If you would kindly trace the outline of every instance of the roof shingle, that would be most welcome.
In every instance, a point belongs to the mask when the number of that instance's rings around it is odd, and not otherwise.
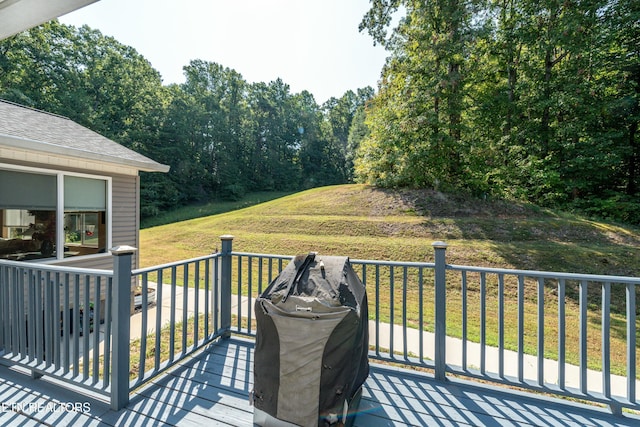
[[[30,108],[0,99],[0,145],[8,145],[8,140],[17,146],[23,144],[28,145],[30,149],[44,152],[71,155],[78,158],[124,165],[135,167],[143,171],[150,171],[167,172],[169,167],[159,163],[121,145],[65,117]]]

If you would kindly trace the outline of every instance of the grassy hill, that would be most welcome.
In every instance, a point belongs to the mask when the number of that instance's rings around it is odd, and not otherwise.
[[[289,255],[315,251],[327,255],[346,255],[354,259],[406,261],[433,261],[432,242],[442,239],[448,243],[447,260],[450,264],[600,274],[640,276],[640,230],[596,221],[526,205],[490,200],[483,200],[425,190],[382,190],[360,185],[342,185],[309,190],[231,212],[141,230],[141,265],[150,266],[208,254],[219,248],[221,234],[234,234],[234,251]],[[624,307],[614,306],[612,313],[615,330],[611,342],[614,349],[613,372],[624,375],[625,370]],[[595,370],[600,368],[600,320],[597,311],[598,289],[590,287],[595,309],[589,316],[589,366]],[[552,304],[548,307],[545,349],[545,357],[557,358],[557,326],[553,321],[557,313]],[[460,292],[453,292],[448,297],[448,333],[460,336]],[[568,342],[578,343],[578,302],[569,297],[567,301]],[[525,296],[525,330],[536,331],[536,289]],[[487,344],[497,346],[497,313],[490,309],[487,313]],[[471,324],[478,325],[480,314],[478,292],[476,288],[467,302]],[[509,325],[515,325],[516,294],[512,291],[507,296],[507,313]],[[506,328],[505,348],[517,350],[517,330]],[[536,333],[527,333],[525,337],[525,352],[536,353]],[[579,364],[579,353],[571,346],[567,351],[567,362]],[[479,341],[479,328],[474,326],[469,328],[469,339]],[[544,300],[554,301],[555,286],[548,286]],[[433,318],[432,306],[426,305],[425,318]],[[407,316],[410,322],[418,317],[411,308]],[[385,312],[386,302],[381,298],[381,312]],[[577,292],[572,288],[566,292]]]
[[[292,255],[314,251],[328,255],[346,255],[354,259],[367,259],[409,261],[433,261],[432,241],[443,240],[449,244],[448,262],[456,264],[587,273],[640,276],[640,230],[596,221],[526,205],[492,200],[484,200],[426,190],[383,190],[361,185],[343,185],[313,189],[231,212],[141,230],[141,265],[149,266],[211,253],[220,246],[219,235],[234,234],[234,250],[240,251]]]

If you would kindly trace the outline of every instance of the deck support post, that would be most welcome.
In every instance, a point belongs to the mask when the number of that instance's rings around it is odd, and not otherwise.
[[[137,249],[130,246],[119,246],[111,249],[113,257],[112,314],[112,360],[111,383],[111,409],[117,411],[125,407],[129,402],[130,342],[130,328],[132,281],[132,258]]]
[[[438,240],[432,244],[435,254],[435,349],[435,379],[442,381],[446,380],[446,252],[447,244]]]
[[[220,313],[221,329],[224,331],[221,338],[226,339],[231,337],[231,330],[232,293],[232,253],[234,236],[229,235],[220,236],[221,242],[221,248],[220,289]]]

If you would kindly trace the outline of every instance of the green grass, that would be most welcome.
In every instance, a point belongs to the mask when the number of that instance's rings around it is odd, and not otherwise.
[[[140,260],[143,267],[204,255],[219,248],[221,234],[235,235],[233,246],[235,251],[292,255],[314,251],[327,255],[346,255],[353,259],[405,261],[433,261],[432,241],[443,240],[448,243],[447,262],[451,264],[581,273],[640,276],[640,229],[595,221],[565,213],[546,210],[533,206],[493,200],[482,200],[431,191],[382,190],[360,185],[343,185],[314,189],[278,198],[246,208],[141,230]],[[620,304],[624,297],[615,292],[612,325],[613,371],[623,373],[625,364],[624,307]],[[589,367],[600,367],[600,326],[598,290],[591,286],[590,297],[594,303],[589,316],[588,348]],[[544,292],[548,305],[545,317],[545,352],[547,357],[556,358],[557,316],[554,303],[555,287],[548,283]],[[525,345],[528,352],[536,353],[536,299],[535,284],[528,284],[525,311]],[[577,363],[577,303],[573,286],[568,289],[567,323],[568,361]],[[488,282],[487,343],[497,344],[497,308],[496,283]],[[448,294],[448,334],[459,336],[461,296],[454,283]],[[516,305],[514,284],[508,284],[506,346],[515,350],[517,335],[514,309]],[[472,325],[479,320],[479,290],[471,288],[468,308]],[[417,308],[408,304],[410,324],[417,326]],[[479,328],[470,326],[470,338],[479,339]],[[379,304],[388,305],[388,297]],[[427,318],[432,319],[432,312],[426,312]],[[427,322],[426,329],[432,329],[433,325]],[[401,297],[396,295],[396,305]]]
[[[167,224],[218,214],[235,210],[254,205],[278,198],[291,193],[292,192],[256,192],[247,194],[243,199],[236,201],[217,200],[202,204],[192,205],[185,206],[177,209],[154,217],[142,219],[141,224],[141,229]]]
[[[392,192],[359,185],[344,185],[314,189],[282,197],[245,208],[141,230],[141,263],[147,266],[203,255],[220,246],[219,235],[234,234],[234,249],[241,251],[295,255],[313,250],[328,255],[340,254],[362,259],[421,261],[432,259],[431,242],[444,239],[449,244],[448,261],[455,264],[587,273],[640,276],[640,230],[543,210],[530,206],[464,198],[432,192]],[[222,204],[207,210],[232,209],[232,205]]]

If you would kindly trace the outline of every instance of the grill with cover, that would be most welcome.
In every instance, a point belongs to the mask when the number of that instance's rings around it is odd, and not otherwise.
[[[254,423],[263,426],[323,426],[352,424],[358,405],[363,384],[369,374],[368,353],[368,314],[365,288],[353,269],[347,257],[321,256],[312,253],[294,258],[255,302],[257,329],[254,364],[254,389],[252,395],[254,407]]]

